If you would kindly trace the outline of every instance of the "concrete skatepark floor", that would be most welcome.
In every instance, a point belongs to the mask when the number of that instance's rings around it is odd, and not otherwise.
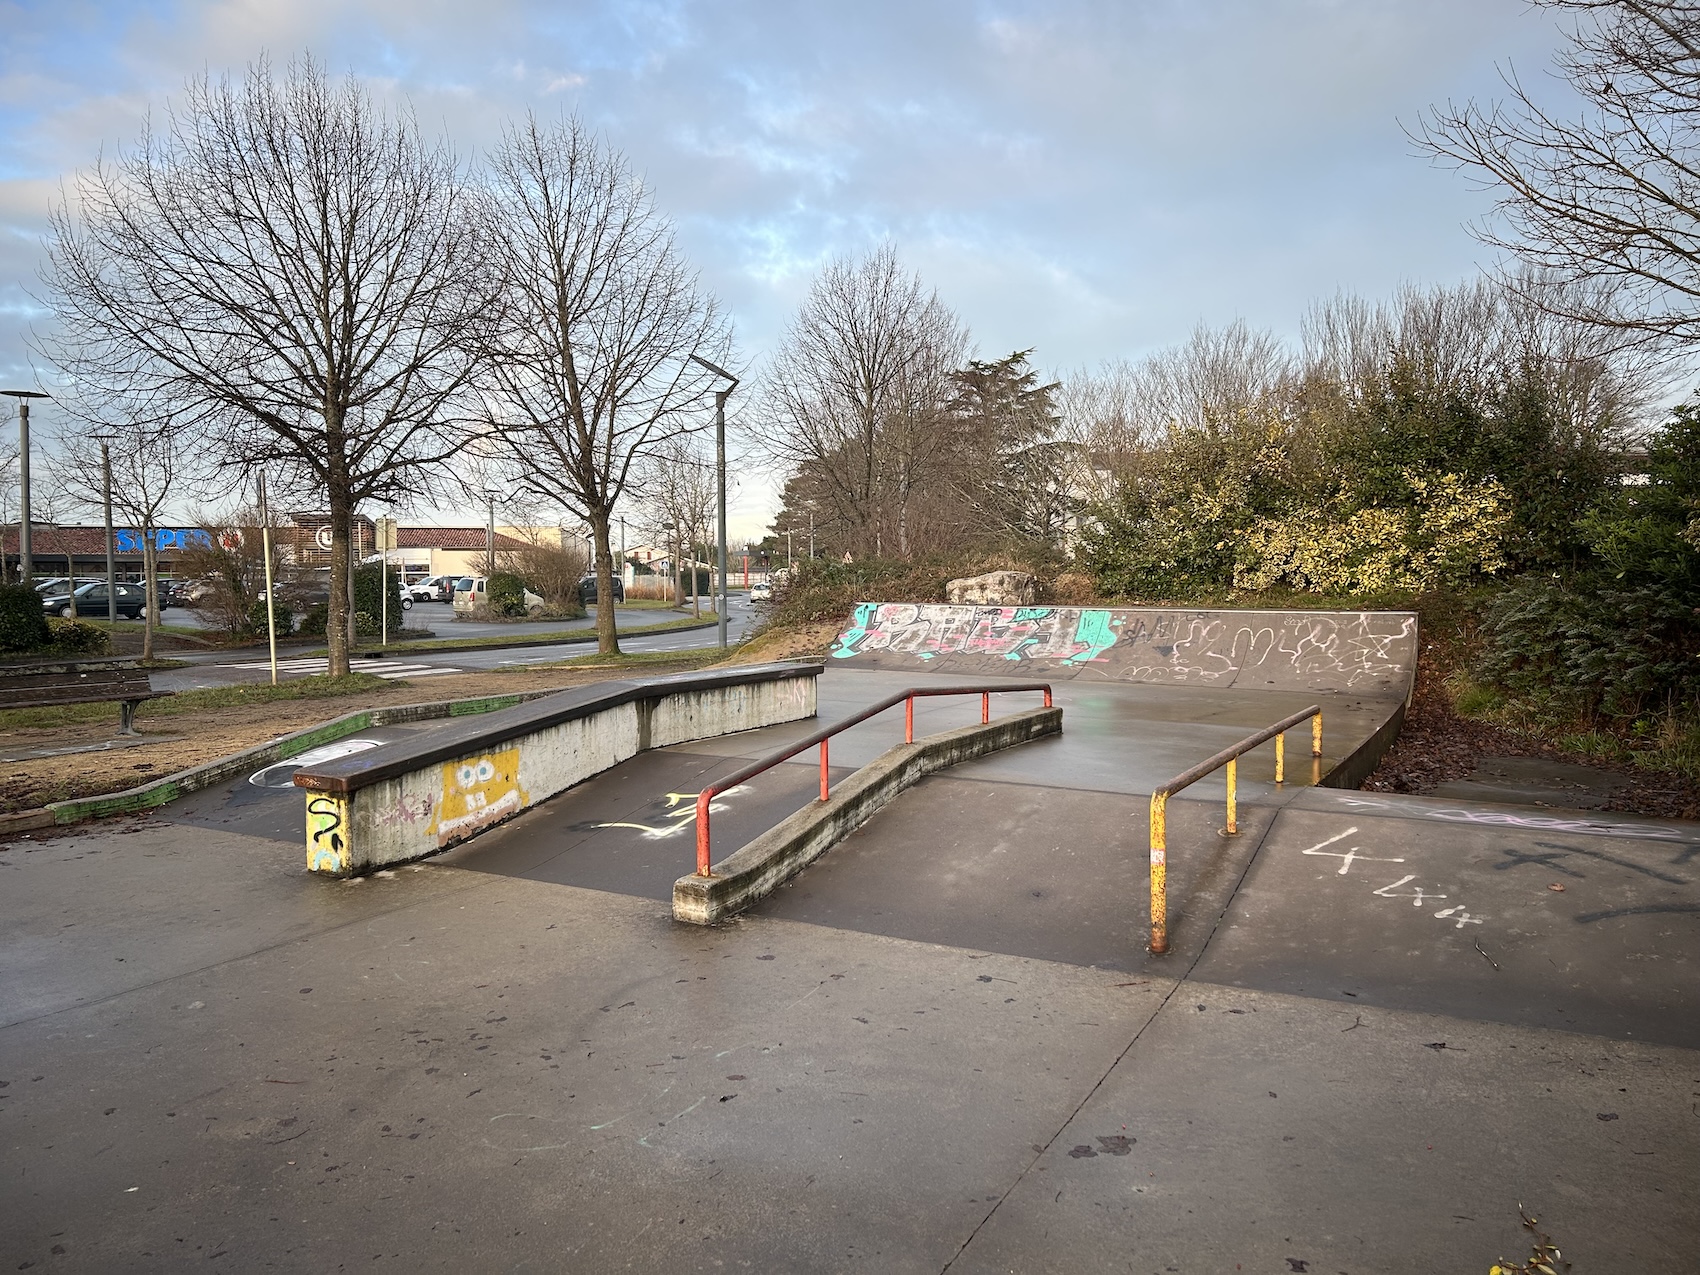
[[[1076,682],[1058,688],[1065,734],[927,779],[752,914],[713,930],[675,925],[661,900],[691,860],[691,831],[673,831],[670,797],[814,727],[806,722],[646,755],[437,860],[343,884],[303,880],[294,794],[249,785],[0,854],[0,1119],[11,1186],[0,1226],[0,1258],[44,1270],[318,1269],[1062,1271],[1479,1271],[1525,1251],[1516,1206],[1529,1206],[1580,1270],[1683,1270],[1700,1246],[1699,827],[1509,806],[1269,785],[1266,757],[1245,763],[1244,834],[1218,838],[1220,781],[1175,806],[1171,838],[1174,952],[1145,955],[1145,793],[1175,771],[1315,696]],[[715,822],[716,854],[813,795],[813,757],[755,781]],[[826,719],[924,677],[834,667],[821,682]],[[1386,706],[1345,695],[1330,700],[1328,751],[1373,729]],[[834,761],[848,771],[902,735],[896,714],[835,740]],[[974,716],[970,701],[922,705],[917,734]]]

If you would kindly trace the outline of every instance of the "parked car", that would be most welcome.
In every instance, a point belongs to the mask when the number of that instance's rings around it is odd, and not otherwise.
[[[452,600],[452,594],[458,577],[437,575],[416,581],[407,587],[407,591],[416,602],[447,602]]]
[[[773,585],[767,581],[760,581],[753,584],[749,591],[749,601],[754,602],[771,600],[773,593]]]
[[[107,584],[103,581],[80,585],[73,593],[59,592],[44,594],[42,601],[45,613],[67,618],[78,617],[95,619],[104,618],[109,612]],[[148,613],[148,595],[144,586],[120,583],[116,587],[116,609],[119,616],[126,619],[139,619]]]
[[[587,574],[581,578],[578,588],[581,605],[596,605],[598,591],[597,578],[594,574]],[[623,577],[616,575],[612,581],[614,600],[617,604],[625,601]]]
[[[472,614],[488,604],[487,582],[485,577],[461,577],[455,583],[452,604],[457,613]],[[528,613],[536,615],[545,607],[545,599],[526,588],[523,592],[524,603]]]

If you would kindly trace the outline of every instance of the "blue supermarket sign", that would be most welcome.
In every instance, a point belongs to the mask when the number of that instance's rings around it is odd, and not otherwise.
[[[214,543],[212,536],[202,528],[158,528],[153,531],[154,547],[159,551],[194,548],[211,548]],[[143,547],[143,534],[133,529],[117,529],[115,533],[115,552],[139,554]]]

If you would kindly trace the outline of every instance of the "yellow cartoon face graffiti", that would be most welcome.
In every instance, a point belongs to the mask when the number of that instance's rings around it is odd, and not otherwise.
[[[433,830],[439,847],[461,840],[488,826],[514,814],[527,805],[526,795],[519,784],[520,748],[513,747],[478,756],[459,759],[442,767],[442,793]]]

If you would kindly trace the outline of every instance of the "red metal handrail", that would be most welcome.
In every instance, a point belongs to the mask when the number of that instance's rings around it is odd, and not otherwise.
[[[710,877],[710,807],[713,797],[766,771],[811,747],[820,747],[820,801],[829,799],[829,741],[832,736],[861,723],[901,702],[905,704],[905,743],[913,743],[913,703],[916,698],[979,694],[982,699],[982,724],[990,722],[990,695],[994,693],[1042,691],[1044,707],[1053,707],[1052,686],[1045,682],[1005,683],[994,686],[939,688],[909,688],[877,702],[855,715],[818,730],[805,738],[705,787],[699,794],[696,805],[697,875]]]

